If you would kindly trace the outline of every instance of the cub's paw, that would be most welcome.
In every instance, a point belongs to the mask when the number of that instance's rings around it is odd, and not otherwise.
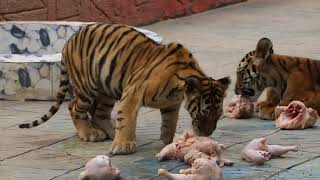
[[[109,149],[109,153],[114,155],[119,154],[131,154],[136,152],[136,143],[133,141],[118,142],[114,141],[110,150]]]
[[[107,137],[106,133],[103,131],[99,129],[93,128],[87,128],[84,130],[79,131],[78,136],[79,134],[79,138],[83,141],[88,142],[93,142],[102,141],[106,139]]]

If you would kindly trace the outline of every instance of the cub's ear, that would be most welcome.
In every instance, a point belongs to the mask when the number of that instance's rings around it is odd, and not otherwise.
[[[190,93],[194,93],[199,92],[201,87],[201,83],[199,79],[193,76],[189,76],[191,77],[187,77],[185,81],[185,87],[187,92]]]
[[[220,82],[224,90],[226,90],[229,86],[231,82],[230,77],[229,76],[216,80]]]
[[[263,38],[259,40],[257,44],[256,51],[256,58],[262,60],[266,60],[270,58],[271,54],[275,53],[274,52],[273,49],[273,45],[270,39],[266,38]]]

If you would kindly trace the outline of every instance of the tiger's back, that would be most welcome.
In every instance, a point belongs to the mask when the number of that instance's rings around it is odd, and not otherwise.
[[[139,56],[160,52],[159,47],[164,46],[155,42],[141,33],[130,27],[121,25],[97,24],[85,26],[68,41],[63,50],[63,60],[69,72],[68,73],[77,90],[82,94],[84,93],[89,96],[96,96],[99,92],[104,92],[117,99],[120,99],[124,87],[130,74],[138,67],[146,67],[146,63],[145,59]]]

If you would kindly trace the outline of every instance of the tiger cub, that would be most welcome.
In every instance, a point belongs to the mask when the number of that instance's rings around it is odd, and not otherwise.
[[[275,117],[274,111],[277,105],[287,105],[292,101],[296,100],[301,101],[308,107],[315,109],[320,114],[320,61],[308,59],[309,58],[295,57],[275,54],[273,50],[273,45],[270,39],[266,38],[261,38],[257,44],[256,50],[248,53],[245,56],[240,62],[237,68],[237,79],[235,89],[235,93],[247,96],[253,101],[257,101],[256,106],[257,115],[263,119],[274,119]]]
[[[162,119],[161,132],[161,138],[165,144],[171,143],[175,132],[180,106],[185,98],[185,107],[191,115],[193,128],[198,135],[211,135],[222,112],[223,97],[230,82],[229,76],[216,81],[205,74],[189,50],[179,43],[159,44],[138,31],[128,26],[111,24],[91,24],[83,27],[66,42],[62,54],[60,87],[56,101],[47,114],[40,119],[26,124],[21,124],[20,128],[31,128],[45,122],[55,114],[60,106],[72,82],[74,97],[69,106],[69,110],[80,139],[84,141],[101,141],[114,136],[111,153],[116,154],[128,154],[136,151],[135,134],[137,114],[141,106],[146,106],[160,109]],[[119,101],[116,123],[114,133],[111,129],[110,114],[116,101]],[[89,113],[93,117],[90,121],[88,117]]]

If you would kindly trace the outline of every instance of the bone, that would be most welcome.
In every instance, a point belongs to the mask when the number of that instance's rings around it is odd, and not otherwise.
[[[302,102],[298,101],[293,101],[287,106],[277,106],[275,110],[275,119],[276,117],[275,123],[276,127],[282,129],[301,129],[310,128],[314,126],[319,116],[318,117],[317,111],[311,108],[307,108]]]

